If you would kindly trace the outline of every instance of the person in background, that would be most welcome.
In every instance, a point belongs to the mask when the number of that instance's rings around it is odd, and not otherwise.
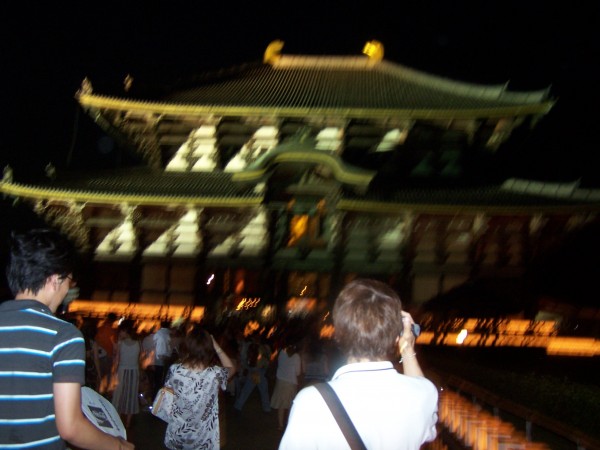
[[[94,340],[99,347],[98,351],[100,372],[101,376],[101,383],[97,391],[102,394],[109,394],[113,386],[113,372],[115,347],[117,340],[117,331],[116,324],[117,316],[114,312],[109,312],[106,318],[98,327]]]
[[[165,321],[161,321],[160,327],[156,332],[151,335],[152,343],[153,358],[152,362],[148,367],[148,371],[151,377],[152,383],[152,398],[155,397],[159,389],[163,386],[168,368],[168,365],[171,360],[172,355],[172,351],[170,325],[169,321],[163,320]]]
[[[277,409],[278,426],[278,430],[283,430],[285,426],[285,422],[287,414],[290,409],[294,397],[298,390],[299,377],[302,371],[301,360],[297,347],[295,343],[290,342],[279,351],[277,366],[275,386],[273,392],[271,400],[271,407]]]
[[[318,337],[311,336],[307,342],[302,356],[303,378],[302,388],[319,382],[327,381],[329,378],[329,365],[328,358]]]
[[[263,340],[259,332],[254,332],[251,336],[245,352],[245,358],[242,362],[242,369],[245,373],[244,382],[234,404],[234,408],[239,412],[243,409],[244,405],[254,389],[257,388],[259,392],[263,412],[270,412],[271,408],[269,400],[268,383],[266,376],[267,370],[269,366],[271,353],[270,348]]]
[[[425,378],[418,362],[415,347],[415,337],[411,331],[412,317],[402,309],[400,298],[390,286],[376,280],[358,279],[345,286],[336,299],[333,310],[334,337],[347,359],[346,363],[336,371],[329,383],[339,398],[366,447],[370,450],[418,450],[422,444],[435,438],[436,432],[438,393],[436,387]],[[302,450],[322,448],[333,449],[348,448],[347,442],[330,410],[318,390],[312,385],[301,390],[294,400],[288,425],[280,443],[280,450]],[[397,371],[391,361],[400,356],[404,374]]]
[[[180,360],[170,366],[165,384],[174,390],[175,397],[172,414],[172,419],[167,426],[164,442],[165,446],[172,450],[195,450],[199,449],[212,450],[220,450],[219,409],[219,389],[225,390],[229,379],[235,374],[235,368],[233,362],[206,330],[199,328],[195,328],[186,335],[182,343]],[[210,365],[216,356],[222,365]]]
[[[105,433],[94,426],[84,415],[81,408],[81,388],[85,381],[85,345],[83,335],[73,324],[58,318],[54,315],[68,292],[72,279],[75,251],[71,243],[64,235],[52,230],[33,230],[23,233],[13,234],[9,261],[6,272],[9,286],[16,298],[0,304],[0,371],[3,375],[0,379],[0,448],[39,449],[66,449],[66,441],[77,448],[95,450],[119,450],[134,449],[133,444]]]
[[[133,415],[139,413],[139,396],[140,363],[141,343],[137,338],[135,333],[133,320],[123,320],[119,326],[118,342],[115,357],[115,364],[117,368],[117,375],[118,383],[113,394],[112,403],[117,411],[121,415],[126,428],[130,428]]]
[[[240,344],[237,338],[237,332],[240,328],[235,325],[229,325],[219,333],[219,344],[231,358],[233,363],[236,368],[236,374],[229,380],[226,392],[230,397],[237,397],[242,389],[238,387],[238,378],[241,372],[240,349]]]
[[[86,355],[86,380],[85,385],[98,392],[101,382],[100,359],[104,351],[97,343],[94,338],[96,334],[97,325],[94,319],[85,319],[80,328],[85,341]]]
[[[148,406],[152,403],[155,390],[154,387],[154,373],[153,369],[154,357],[154,333],[159,328],[155,328],[148,331],[142,340],[141,347],[142,354],[141,357],[141,368],[144,372],[144,377],[143,375],[145,389],[141,389],[142,396],[141,400]]]
[[[167,361],[166,366],[168,367],[173,362],[179,359],[179,354],[181,343],[183,340],[185,333],[185,327],[182,323],[179,326],[170,328],[170,341],[171,355]]]

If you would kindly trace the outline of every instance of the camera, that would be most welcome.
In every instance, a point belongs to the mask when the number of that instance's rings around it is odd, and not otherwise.
[[[419,336],[421,332],[421,328],[419,324],[413,323],[411,325],[411,330],[415,338]],[[400,335],[402,336],[403,332],[403,330]]]

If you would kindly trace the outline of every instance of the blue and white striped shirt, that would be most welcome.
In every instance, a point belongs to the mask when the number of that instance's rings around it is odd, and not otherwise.
[[[56,426],[54,404],[53,383],[75,383],[84,384],[85,368],[85,348],[83,336],[74,325],[55,317],[47,306],[35,300],[13,300],[0,303],[0,448],[15,449],[65,449],[65,443],[60,437]]]

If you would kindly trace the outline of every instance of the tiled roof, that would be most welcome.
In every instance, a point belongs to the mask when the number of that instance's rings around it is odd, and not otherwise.
[[[56,190],[124,195],[141,195],[175,197],[181,197],[258,198],[262,196],[253,192],[253,187],[242,186],[231,181],[231,174],[222,172],[199,173],[195,172],[167,172],[155,171],[145,168],[132,169],[95,174],[67,175],[60,177],[53,181],[49,180],[38,186]]]
[[[43,190],[51,197],[50,193],[61,193],[61,199],[70,194],[103,194],[117,198],[135,197],[134,202],[144,198],[172,198],[174,203],[184,203],[190,199],[209,199],[214,198],[243,200],[253,203],[262,201],[263,194],[255,192],[253,184],[240,184],[232,181],[231,174],[221,172],[169,173],[157,172],[147,169],[124,170],[93,175],[66,175],[53,181],[41,182],[29,187]],[[390,192],[370,191],[363,195],[347,190],[342,197],[342,209],[375,210],[414,205],[415,209],[432,209],[465,208],[470,209],[523,208],[528,210],[543,209],[573,209],[579,207],[600,209],[599,192],[591,190],[586,196],[574,195],[567,197],[544,195],[507,190],[501,186],[471,187],[470,188],[430,187],[426,188],[406,187],[396,189]]]
[[[416,71],[388,61],[373,62],[365,57],[320,57],[282,56],[278,62],[271,64],[251,64],[197,78],[194,82],[194,87],[175,92],[160,100],[171,103],[196,104],[217,106],[303,108],[337,108],[388,109],[444,109],[485,109],[540,104],[547,99],[548,91],[524,92],[509,92],[505,85],[487,86],[458,82]]]
[[[437,207],[474,208],[480,207],[493,209],[500,208],[548,209],[575,208],[579,206],[587,208],[594,204],[596,209],[600,209],[599,193],[595,190],[593,195],[567,197],[543,195],[532,193],[511,191],[499,186],[469,187],[451,188],[447,187],[401,188],[388,193],[378,192],[369,192],[365,197],[357,194],[350,194],[345,197],[347,201],[370,202],[384,204],[417,205],[433,205]]]

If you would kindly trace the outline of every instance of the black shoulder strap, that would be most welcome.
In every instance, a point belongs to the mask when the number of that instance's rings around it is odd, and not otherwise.
[[[335,392],[328,383],[318,383],[314,385],[323,397],[331,411],[352,450],[367,450],[360,436],[338,397]]]

